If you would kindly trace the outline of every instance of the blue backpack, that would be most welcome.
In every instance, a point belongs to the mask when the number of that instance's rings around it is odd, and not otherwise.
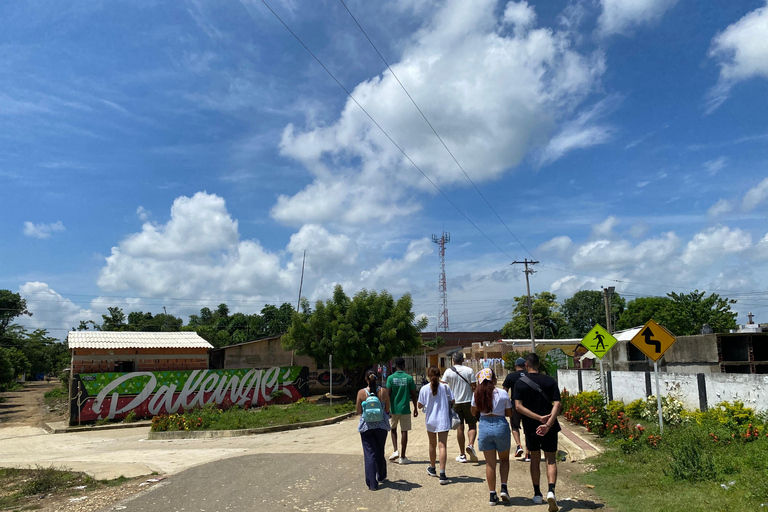
[[[362,416],[364,421],[368,423],[374,423],[382,421],[384,418],[384,412],[382,404],[379,398],[374,394],[367,390],[368,396],[362,403]]]

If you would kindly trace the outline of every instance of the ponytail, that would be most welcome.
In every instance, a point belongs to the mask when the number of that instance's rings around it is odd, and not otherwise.
[[[439,387],[439,380],[441,375],[438,366],[430,366],[427,373],[431,386],[432,395],[436,397]]]
[[[368,370],[365,377],[369,391],[373,394],[376,394],[378,389],[377,374],[372,370]]]

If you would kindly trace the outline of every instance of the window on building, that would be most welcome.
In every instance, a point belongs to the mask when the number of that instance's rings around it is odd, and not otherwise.
[[[125,373],[134,372],[135,370],[135,361],[119,361],[115,363],[115,372]]]

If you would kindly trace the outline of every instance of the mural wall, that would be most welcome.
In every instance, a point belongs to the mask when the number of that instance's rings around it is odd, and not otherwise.
[[[77,374],[73,376],[75,395],[71,403],[70,423],[93,421],[103,418],[121,419],[133,410],[138,417],[150,417],[155,415],[173,413],[213,403],[223,410],[234,405],[255,407],[270,403],[291,403],[308,394],[308,368],[303,366],[262,368],[179,371]]]

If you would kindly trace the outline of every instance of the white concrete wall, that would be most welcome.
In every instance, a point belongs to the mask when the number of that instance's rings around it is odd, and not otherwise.
[[[577,394],[579,392],[578,383],[578,371],[570,371],[558,370],[558,383],[561,391],[566,388],[570,394],[573,395]]]
[[[612,390],[614,400],[620,400],[626,403],[629,403],[639,398],[645,398],[646,388],[645,372],[640,372],[616,371],[611,373],[612,381]]]
[[[744,402],[745,406],[761,411],[768,410],[768,375],[734,374],[707,374],[706,387],[709,406],[713,407],[718,403],[724,401],[732,402],[737,400]]]
[[[672,373],[660,373],[659,383],[662,391],[662,396],[667,396],[671,395],[679,398],[687,410],[692,410],[699,409],[700,404],[697,375],[685,373],[678,374]],[[651,375],[652,392],[656,394],[655,375]]]
[[[704,373],[708,407],[712,408],[722,401],[732,402],[738,400],[757,412],[768,411],[768,375]],[[680,399],[688,410],[698,409],[700,405],[697,375],[686,373],[662,373],[658,376],[663,396],[672,395]],[[611,373],[613,398],[628,403],[634,400],[646,398],[645,372],[632,372],[616,371]],[[561,388],[567,388],[572,394],[578,391],[578,370],[558,370],[558,380]],[[598,372],[586,370],[582,372],[583,391],[599,390]],[[651,392],[656,393],[655,376],[651,373]]]

